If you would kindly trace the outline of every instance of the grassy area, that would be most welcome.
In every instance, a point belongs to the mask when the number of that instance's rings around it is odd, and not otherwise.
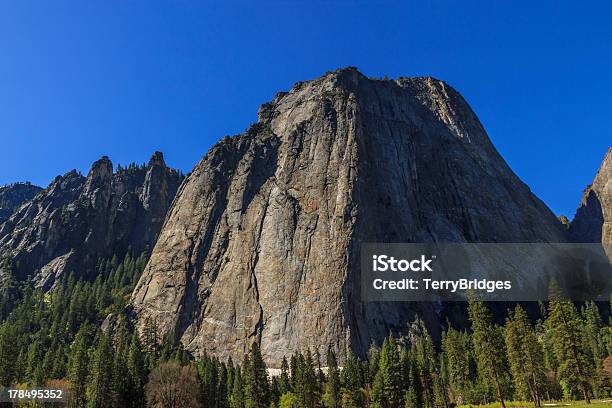
[[[606,399],[602,400],[592,400],[590,406],[583,401],[558,401],[544,402],[542,405],[543,408],[548,407],[567,407],[565,406],[576,407],[612,408],[612,399]],[[507,408],[513,407],[514,408],[534,408],[534,404],[532,402],[518,401],[506,401],[505,403]],[[460,406],[457,408],[500,408],[500,403],[492,403],[485,405],[473,405],[469,404]]]

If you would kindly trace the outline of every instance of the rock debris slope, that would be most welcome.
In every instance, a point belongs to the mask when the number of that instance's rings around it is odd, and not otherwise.
[[[259,341],[265,358],[273,366],[279,365],[283,356],[308,348],[324,353],[329,345],[342,351],[347,345],[363,355],[372,342],[378,342],[391,331],[401,335],[418,312],[435,334],[440,327],[432,304],[364,303],[359,296],[359,244],[364,241],[411,242],[565,242],[567,233],[549,209],[515,175],[494,148],[479,121],[462,97],[446,83],[432,78],[369,79],[350,67],[311,81],[298,83],[287,93],[281,93],[260,108],[259,121],[240,136],[223,139],[207,153],[180,188],[148,264],[132,296],[131,305],[136,325],[140,331],[157,330],[159,337],[171,332],[195,355],[205,351],[223,358],[240,359],[252,342]]]
[[[612,147],[610,147],[596,176],[592,184],[585,189],[581,203],[570,226],[570,232],[574,240],[578,242],[601,242],[605,244],[612,244]]]
[[[133,165],[113,172],[113,165],[106,156],[95,162],[85,178],[74,170],[62,176],[58,176],[47,188],[17,210],[7,221],[0,225],[0,256],[11,259],[12,267],[8,270],[0,270],[0,278],[11,274],[19,280],[31,275],[36,285],[48,290],[59,276],[65,272],[74,271],[85,276],[92,273],[98,258],[116,255],[121,256],[129,249],[137,253],[153,247],[182,177],[178,172],[167,167],[161,153],[156,152],[145,167]]]

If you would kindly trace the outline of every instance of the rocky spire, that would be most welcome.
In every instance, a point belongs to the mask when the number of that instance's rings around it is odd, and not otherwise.
[[[152,248],[181,178],[178,172],[166,166],[161,153],[156,152],[146,168],[135,166],[113,173],[113,166],[109,158],[105,156],[93,163],[86,178],[74,171],[58,177],[43,191],[16,211],[6,222],[0,225],[0,256],[12,257],[19,267],[13,272],[19,280],[30,275],[36,284],[44,289],[50,288],[65,271],[74,270],[83,275],[92,275],[98,258],[116,255],[120,257],[129,249],[137,255],[141,252]],[[9,271],[0,271],[0,278]]]
[[[113,167],[112,163],[107,156],[104,156],[92,164],[89,172],[87,178],[84,188],[84,195],[89,198],[94,209],[104,209],[108,206],[110,198],[112,185]]]

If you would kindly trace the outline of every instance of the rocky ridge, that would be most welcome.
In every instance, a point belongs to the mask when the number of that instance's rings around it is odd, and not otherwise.
[[[161,153],[156,152],[146,166],[131,165],[126,168],[119,167],[114,173],[112,163],[106,155],[94,163],[86,178],[74,170],[56,178],[47,188],[12,214],[9,219],[0,225],[0,256],[11,260],[9,271],[6,265],[0,272],[0,277],[10,275],[20,280],[31,277],[36,285],[45,289],[50,288],[59,276],[68,271],[74,271],[85,277],[90,276],[99,257],[120,256],[129,250],[137,254],[145,250],[150,250],[155,242],[171,203],[182,179],[179,172],[167,167]]]

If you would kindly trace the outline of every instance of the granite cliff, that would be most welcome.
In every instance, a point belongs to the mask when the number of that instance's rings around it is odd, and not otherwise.
[[[116,255],[120,256],[130,249],[136,254],[152,248],[182,178],[178,172],[167,167],[161,153],[156,152],[146,166],[132,165],[126,168],[119,168],[114,173],[112,163],[106,156],[95,162],[85,178],[74,170],[56,178],[48,187],[18,209],[0,226],[0,257],[10,259],[10,263],[3,262],[0,268],[0,279],[9,275],[19,280],[31,277],[36,286],[49,289],[58,277],[66,272],[74,271],[85,277],[91,277],[98,258]]]
[[[575,216],[570,225],[570,233],[573,239],[577,242],[601,242],[605,244],[612,244],[612,147],[610,147],[592,184],[585,189],[581,203],[576,212]]]
[[[435,336],[440,328],[435,304],[367,303],[359,298],[359,244],[364,241],[447,242],[566,242],[568,232],[541,200],[516,176],[495,149],[478,119],[460,94],[444,82],[431,78],[370,79],[349,67],[297,85],[260,107],[258,122],[240,135],[223,139],[210,150],[181,185],[144,272],[131,297],[131,313],[138,331],[154,328],[160,336],[171,333],[196,355],[206,352],[240,360],[252,342],[260,342],[264,358],[276,367],[284,355],[309,348],[325,353],[328,346],[341,350],[348,346],[363,356],[369,346],[391,332],[402,335],[416,314],[421,315]]]

